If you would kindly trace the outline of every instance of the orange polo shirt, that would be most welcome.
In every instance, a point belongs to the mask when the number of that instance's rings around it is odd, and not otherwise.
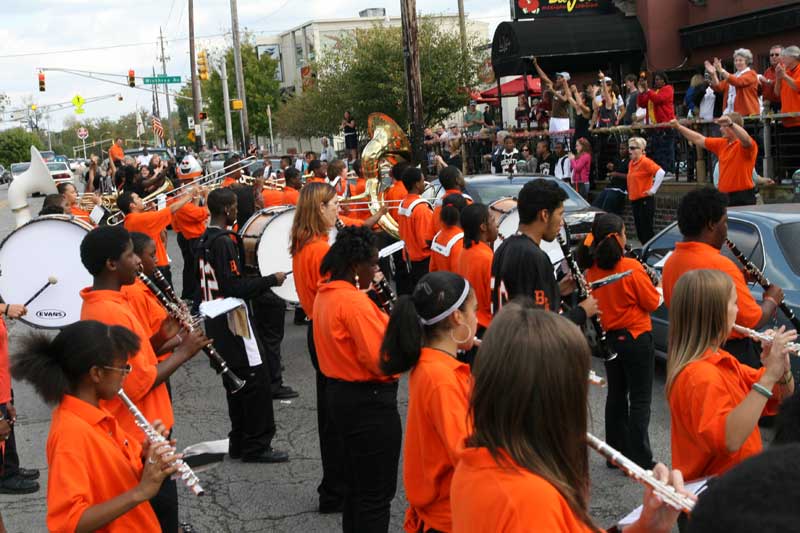
[[[557,489],[545,479],[517,465],[504,451],[500,450],[501,464],[496,461],[487,448],[465,448],[452,480],[451,489],[451,504],[453,524],[452,533],[483,533],[490,532],[501,533],[535,532],[550,533],[583,533],[593,531],[577,517]]]
[[[758,148],[755,140],[751,138],[751,148],[744,148],[738,139],[731,143],[725,138],[706,138],[704,147],[718,156],[720,170],[718,188],[720,192],[728,193],[754,189],[752,175],[756,161]]]
[[[404,528],[407,533],[418,533],[423,522],[426,527],[442,531],[451,531],[450,492],[451,479],[468,434],[468,405],[472,384],[470,367],[444,352],[430,348],[423,348],[419,359],[410,374],[408,409],[406,424],[403,469],[404,484],[409,507],[406,512]]]
[[[669,308],[673,289],[681,275],[691,270],[706,269],[712,269],[719,270],[727,274],[733,281],[737,294],[738,313],[736,323],[753,329],[762,317],[762,310],[751,294],[743,273],[730,259],[722,255],[720,251],[709,245],[698,242],[679,242],[664,265],[662,276],[662,286],[665,305]],[[744,338],[742,334],[732,331],[729,338]]]
[[[321,372],[329,378],[352,382],[396,382],[397,376],[385,376],[379,367],[381,345],[388,322],[388,316],[375,305],[366,294],[349,282],[338,280],[322,283],[319,287],[315,301],[312,315],[314,340]]]
[[[723,93],[724,97],[723,101],[727,108],[728,96],[731,86],[736,87],[736,94],[734,99],[733,110],[743,116],[754,115],[760,115],[760,104],[758,96],[758,90],[759,84],[757,73],[751,69],[738,77],[731,73],[726,80],[722,80],[719,84],[713,87],[714,90]]]
[[[173,230],[182,234],[184,238],[188,240],[198,238],[205,232],[209,217],[208,209],[204,206],[200,206],[193,203],[189,202],[172,215],[172,222]]]
[[[469,248],[463,248],[460,256],[456,273],[465,278],[470,284],[475,292],[478,303],[477,317],[479,325],[487,328],[492,320],[491,305],[491,268],[493,257],[493,249],[485,243],[479,242],[474,244]]]
[[[149,331],[151,337],[161,330],[162,322],[168,318],[168,314],[157,298],[147,287],[144,283],[137,278],[134,284],[123,286],[120,291],[125,297],[128,303],[133,310],[139,320]],[[159,362],[168,358],[172,352],[168,352],[156,356]]]
[[[88,508],[105,502],[136,487],[139,483],[143,468],[141,456],[142,450],[139,440],[124,430],[109,411],[94,406],[74,396],[67,394],[53,411],[51,424],[46,447],[48,470],[46,523],[48,531],[58,533],[71,533],[75,531],[82,515]],[[97,531],[111,533],[127,533],[133,531],[160,531],[160,526],[149,502],[143,502]]]
[[[116,144],[113,144],[109,149],[108,154],[109,152],[109,158],[113,158],[115,162],[124,160],[125,155],[123,148]]]
[[[291,187],[286,187],[283,191],[283,196],[282,205],[296,205],[299,198],[300,191]]]
[[[466,201],[467,201],[467,205],[471,205],[474,202],[464,194],[462,190],[458,189],[450,189],[445,191],[444,195],[441,198],[437,200],[436,205],[434,205],[433,216],[434,234],[442,229],[441,212],[442,206],[440,202],[445,197],[451,194],[460,194],[464,196]]]
[[[156,250],[157,266],[169,266],[169,261],[165,244],[161,237],[161,233],[170,225],[172,217],[170,208],[166,207],[157,211],[150,211],[127,214],[124,221],[124,227],[130,232],[140,232],[146,234],[155,242]]]
[[[70,206],[70,214],[73,216],[91,224],[93,226],[97,225],[90,219],[90,212],[83,210],[76,206]]]
[[[285,196],[283,191],[279,190],[270,189],[264,188],[261,193],[263,201],[264,208],[280,206],[284,205],[284,198]]]
[[[782,79],[780,95],[782,113],[800,112],[800,64],[793,69],[786,71],[787,76],[793,79],[797,87],[797,91],[793,89]],[[786,127],[796,127],[800,126],[800,117],[792,117],[783,119],[783,125]]]
[[[327,234],[313,238],[292,257],[292,270],[294,277],[296,290],[299,298],[300,304],[307,316],[313,316],[314,304],[319,284],[322,279],[320,268],[323,258],[330,248]]]
[[[431,258],[429,272],[442,271],[456,272],[463,247],[463,231],[458,225],[444,228],[434,236],[431,246]],[[462,237],[454,241],[449,250],[449,255],[446,256],[448,243],[459,235]]]
[[[643,155],[637,163],[632,160],[629,163],[629,168],[627,176],[627,187],[629,200],[634,201],[646,197],[645,193],[651,189],[654,183],[654,176],[661,167],[648,157]]]
[[[389,213],[394,220],[398,221],[398,208],[399,204],[408,194],[407,190],[402,182],[403,181],[396,181],[384,191],[383,196],[384,200],[390,202],[387,204]]]
[[[400,237],[405,243],[405,254],[412,261],[423,261],[431,255],[429,242],[433,239],[433,218],[430,204],[425,202],[416,206],[410,216],[406,216],[399,213],[397,219]],[[421,197],[416,194],[408,194],[400,205],[401,209],[407,208],[413,201]]]
[[[725,428],[728,415],[741,403],[767,369],[763,368],[757,370],[741,364],[730,354],[724,350],[713,352],[709,348],[701,357],[689,363],[676,377],[669,392],[668,398],[671,415],[671,433],[672,467],[681,471],[686,480],[719,475],[745,459],[762,451],[761,435],[757,423],[740,449],[732,453],[727,450],[725,443]],[[768,415],[777,413],[778,400],[774,397],[767,402],[763,414]]]
[[[368,218],[372,215],[368,205],[364,204],[368,199],[357,200],[359,205],[354,206],[352,210],[348,210],[348,215],[353,218],[361,220],[364,220]],[[365,192],[366,188],[366,179],[362,178],[358,178],[354,184],[350,186],[351,196],[356,196]],[[343,207],[347,208],[347,204],[344,202]]]
[[[128,359],[132,370],[123,383],[123,389],[150,422],[159,418],[169,430],[173,427],[174,421],[172,405],[164,382],[153,388],[156,378],[158,361],[149,341],[151,335],[146,326],[141,323],[124,295],[120,291],[104,290],[93,290],[89,287],[79,291],[83,301],[80,320],[95,320],[108,325],[117,325],[126,327],[138,336],[140,343],[140,351]],[[102,401],[100,405],[112,413],[124,430],[138,439],[144,439],[144,433],[136,426],[134,418],[126,406],[117,397],[112,400]]]
[[[355,182],[351,187],[351,195],[358,195],[364,193],[366,189],[366,178],[357,178]]]
[[[588,282],[593,282],[608,276],[631,270],[631,274],[615,282],[593,290],[592,293],[598,301],[603,326],[606,331],[625,329],[629,331],[634,339],[643,333],[653,330],[649,314],[659,308],[661,296],[654,286],[643,267],[636,259],[624,257],[612,269],[604,270],[595,265],[586,270],[585,275]]]

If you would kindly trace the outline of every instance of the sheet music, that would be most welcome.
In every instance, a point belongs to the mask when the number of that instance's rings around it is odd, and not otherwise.
[[[227,313],[240,306],[244,305],[244,301],[237,298],[228,297],[228,298],[214,300],[202,302],[199,308],[200,312],[204,317],[213,319]]]

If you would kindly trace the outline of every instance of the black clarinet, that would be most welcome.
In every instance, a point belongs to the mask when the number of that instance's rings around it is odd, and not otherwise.
[[[172,318],[176,320],[185,328],[191,332],[196,328],[190,315],[184,311],[167,297],[152,280],[140,271],[137,275],[140,279],[156,297]],[[218,353],[212,345],[203,347],[203,351],[210,359],[217,373],[222,375],[223,380],[227,380],[230,390],[232,394],[237,392],[245,386],[245,382],[232,372],[225,361]]]
[[[754,277],[761,287],[766,291],[772,284],[759,268],[747,258],[730,239],[726,238],[726,244],[732,253],[750,275]],[[790,309],[783,299],[778,306],[792,324],[796,330],[800,331],[800,320],[798,320],[791,308]]]
[[[591,288],[577,263],[571,250],[567,242],[559,232],[557,238],[572,275],[576,282],[577,286],[579,300],[583,300],[587,298],[591,295]],[[617,357],[617,353],[609,346],[606,333],[597,315],[590,318],[589,324],[594,330],[597,341],[597,356],[607,361],[611,361]]]
[[[378,282],[374,282],[372,288],[377,296],[380,303],[380,307],[389,315],[391,315],[393,310],[396,299],[396,296],[387,280],[383,276]]]
[[[659,272],[654,268],[646,263],[642,257],[638,254],[633,251],[632,247],[628,244],[626,244],[624,249],[627,256],[636,259],[643,267],[648,276],[655,287],[658,287],[661,282],[661,276]]]
[[[161,272],[161,271],[156,268],[153,272],[153,280],[169,298],[173,302],[181,308],[185,312],[189,312],[187,307],[183,300],[179,299],[172,286],[166,279]]]

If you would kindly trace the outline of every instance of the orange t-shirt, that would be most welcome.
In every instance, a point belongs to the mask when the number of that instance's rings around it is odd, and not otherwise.
[[[327,183],[326,179],[314,176],[307,178],[305,184],[311,183]]]
[[[327,234],[313,238],[292,257],[292,270],[295,281],[295,287],[299,298],[300,304],[307,316],[313,316],[314,304],[319,284],[322,279],[320,268],[322,260],[330,248]]]
[[[379,367],[381,345],[388,322],[388,316],[375,305],[366,294],[347,281],[338,280],[320,284],[314,303],[312,319],[313,324],[314,342],[318,356],[320,370],[326,377],[351,382],[390,382],[398,380],[396,376],[384,375]]]
[[[115,164],[119,161],[123,160],[125,156],[123,148],[117,145],[118,144],[113,144],[109,149],[109,158],[112,158],[114,160]]]
[[[142,325],[148,329],[151,337],[160,331],[163,321],[168,318],[168,314],[166,310],[156,297],[147,287],[142,281],[137,278],[133,285],[122,286],[121,291]],[[156,356],[159,362],[166,360],[173,352],[168,352]]]
[[[437,233],[434,237],[431,244],[431,259],[429,268],[429,272],[442,271],[456,272],[463,246],[463,230],[457,226],[446,227]]]
[[[782,81],[780,94],[781,108],[782,113],[800,112],[800,64],[793,69],[786,71],[787,76],[793,79],[798,90],[794,90],[784,81]],[[796,127],[800,126],[800,117],[792,117],[783,119],[783,125],[786,127]]]
[[[718,188],[720,192],[728,193],[754,189],[752,174],[755,166],[758,150],[756,141],[751,138],[751,148],[744,148],[738,139],[731,143],[725,138],[705,138],[705,148],[717,155],[719,159],[719,179]]]
[[[741,364],[730,354],[723,350],[712,352],[710,347],[701,357],[689,363],[676,377],[669,392],[668,398],[671,415],[671,433],[672,467],[681,470],[686,481],[703,477],[719,475],[747,458],[762,451],[761,435],[757,424],[739,450],[731,453],[727,449],[725,442],[725,432],[727,417],[744,399],[767,369],[763,368],[757,370]],[[764,415],[776,414],[778,405],[778,400],[774,397],[766,403]]]
[[[130,213],[125,217],[124,226],[129,232],[140,232],[146,234],[155,242],[156,252],[157,266],[169,266],[169,260],[164,242],[161,237],[161,233],[170,225],[172,217],[169,207],[156,211],[150,211],[134,213]]]
[[[344,215],[340,214],[338,218],[343,223],[347,226],[364,226],[364,221],[360,219],[351,217]]]
[[[677,243],[674,251],[665,262],[662,274],[662,286],[665,305],[669,308],[673,289],[681,275],[688,271],[702,269],[712,269],[719,270],[727,274],[733,281],[737,294],[738,313],[736,323],[752,329],[762,318],[762,310],[751,294],[742,272],[730,259],[722,255],[720,251],[705,243],[691,241]],[[742,334],[732,331],[729,338],[744,338]]]
[[[139,439],[126,432],[111,413],[102,407],[98,408],[74,396],[67,394],[53,411],[46,449],[48,468],[47,512],[46,520],[48,531],[58,533],[74,532],[83,514],[88,508],[105,502],[138,486],[143,468],[141,456],[142,450]],[[149,502],[143,502],[96,531],[110,533],[125,533],[133,531],[160,531],[160,526]]]
[[[411,213],[402,214],[412,203],[421,196],[415,194],[409,194],[400,205],[397,219],[400,237],[405,243],[404,252],[411,261],[421,261],[429,257],[431,253],[429,244],[433,237],[433,219],[430,205],[426,202],[416,205]]]
[[[286,187],[283,191],[283,196],[282,205],[296,205],[299,198],[300,191],[291,187]]]
[[[351,187],[351,195],[358,195],[364,193],[366,189],[366,178],[357,178],[355,182]]]
[[[369,218],[372,214],[369,208],[369,206],[364,203],[368,199],[357,200],[358,205],[356,205],[351,209],[348,208],[347,203],[342,203],[341,206],[347,209],[347,213],[350,217],[362,220]],[[354,184],[350,186],[350,190],[351,196],[356,196],[365,192],[366,188],[366,179],[362,178],[358,178]]]
[[[404,185],[401,181],[395,181],[392,185],[385,190],[383,194],[384,201],[387,201],[388,212],[396,222],[398,219],[398,207],[401,201],[405,199],[408,193]]]
[[[83,210],[76,206],[70,206],[70,214],[76,218],[78,218],[84,221],[89,223],[94,226],[97,225],[90,219],[90,212]]]
[[[223,181],[221,187],[226,188],[234,185],[238,183],[240,178],[236,177],[232,177],[228,176],[223,179]]]
[[[206,207],[197,205],[191,202],[189,202],[182,207],[172,215],[172,222],[173,230],[182,234],[186,240],[198,238],[205,232],[209,217],[209,213]]]
[[[404,484],[409,507],[406,512],[404,528],[407,533],[418,533],[423,522],[426,527],[442,531],[451,531],[450,486],[453,473],[468,433],[468,405],[472,384],[470,367],[444,352],[430,348],[423,348],[418,361],[410,374],[408,409],[406,424],[403,469]]]
[[[627,187],[629,200],[634,201],[646,197],[645,193],[651,189],[654,183],[654,179],[656,172],[662,168],[659,165],[649,158],[643,155],[638,162],[631,160],[629,164],[629,168],[627,176]]]
[[[477,317],[479,325],[487,328],[492,320],[491,305],[491,269],[493,257],[493,249],[485,243],[479,241],[468,248],[463,248],[460,256],[456,273],[465,278],[470,284],[475,292],[478,303]]]
[[[624,329],[628,330],[634,339],[643,333],[652,330],[650,314],[660,306],[661,296],[654,286],[643,267],[636,259],[623,257],[611,270],[604,270],[595,265],[586,270],[585,274],[586,280],[590,283],[611,275],[631,270],[631,274],[617,281],[591,291],[597,300],[602,313],[601,320],[606,331]]]
[[[751,69],[738,77],[731,73],[726,80],[722,80],[719,84],[713,87],[715,90],[724,94],[725,107],[727,107],[728,95],[731,86],[736,87],[736,94],[734,99],[733,110],[743,116],[754,115],[760,115],[760,104],[758,96],[759,83],[757,73]]]
[[[108,325],[117,325],[126,327],[138,336],[140,343],[140,350],[128,360],[132,369],[123,382],[123,389],[150,422],[159,418],[167,429],[171,429],[174,423],[172,405],[164,382],[153,388],[157,375],[157,368],[158,361],[149,340],[151,336],[146,326],[141,323],[124,295],[120,291],[106,290],[94,290],[88,287],[80,291],[83,302],[80,320],[95,320]],[[111,412],[125,431],[139,439],[144,439],[144,433],[136,425],[134,417],[119,398],[101,402],[101,406]]]
[[[463,193],[460,189],[445,190],[444,194],[441,198],[437,199],[434,205],[433,216],[433,228],[434,234],[442,229],[441,213],[443,197],[453,194],[461,194],[465,199],[468,205],[473,203],[472,199],[467,195]]]
[[[462,453],[451,483],[451,504],[453,524],[452,533],[516,533],[520,532],[565,533],[583,533],[593,531],[577,517],[559,491],[545,479],[517,465],[504,451],[500,450],[501,464],[498,463],[487,448],[466,448]]]
[[[263,201],[264,207],[265,208],[280,206],[284,205],[284,198],[285,196],[283,191],[279,190],[270,189],[264,188],[261,193]]]

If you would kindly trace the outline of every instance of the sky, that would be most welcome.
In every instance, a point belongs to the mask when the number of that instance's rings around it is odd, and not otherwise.
[[[139,108],[150,110],[152,106],[152,93],[127,87],[126,73],[132,68],[137,76],[152,75],[153,65],[160,72],[158,41],[159,27],[164,30],[167,74],[190,78],[187,0],[2,0],[3,16],[0,25],[0,93],[5,93],[12,102],[6,109],[18,109],[31,102],[41,105],[68,102],[77,94],[85,98],[122,94],[122,102],[113,97],[85,105],[83,117],[117,117]],[[357,17],[360,9],[385,7],[389,16],[400,16],[400,0],[238,0],[240,30],[249,30],[258,36],[280,33],[310,20]],[[230,42],[230,14],[230,0],[194,0],[196,48],[220,49]],[[491,34],[498,23],[509,18],[509,0],[464,0],[467,16],[489,23]],[[121,86],[59,72],[46,72],[46,92],[38,92],[38,68],[62,68],[116,74]],[[457,13],[457,0],[417,0],[417,11],[424,14]],[[65,117],[76,116],[72,108],[49,113],[44,125],[54,131],[61,130]],[[0,129],[16,125],[0,122]],[[164,117],[164,98],[162,94],[161,112]]]

